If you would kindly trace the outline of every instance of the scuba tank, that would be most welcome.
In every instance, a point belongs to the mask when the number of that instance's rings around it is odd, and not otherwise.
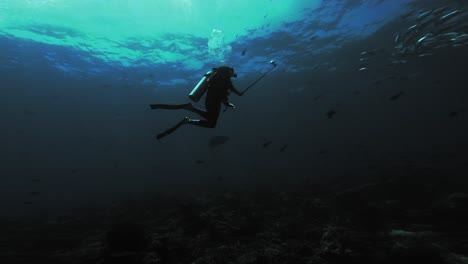
[[[188,96],[192,101],[197,102],[201,99],[208,89],[209,83],[210,78],[216,73],[215,68],[213,70],[209,71],[206,73],[204,75],[198,83],[193,89]]]

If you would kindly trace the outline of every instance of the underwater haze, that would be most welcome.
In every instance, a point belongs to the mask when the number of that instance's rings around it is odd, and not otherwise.
[[[468,135],[468,74],[468,0],[155,0],[0,0],[0,209],[0,228],[11,231],[0,239],[0,263],[48,263],[326,263],[466,263],[468,256],[468,225]],[[157,135],[187,118],[198,119],[197,114],[183,110],[150,109],[151,104],[183,105],[190,102],[204,110],[206,97],[195,103],[187,97],[208,70],[225,65],[234,68],[238,78],[232,78],[234,87],[241,91],[252,85],[242,97],[232,92],[228,99],[236,108],[222,108],[216,127],[208,128],[185,124],[168,136],[157,140]]]

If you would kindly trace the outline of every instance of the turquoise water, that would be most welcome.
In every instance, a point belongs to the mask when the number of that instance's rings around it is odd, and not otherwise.
[[[153,67],[170,67],[189,72],[197,76],[206,68],[218,64],[243,65],[243,71],[260,70],[270,58],[287,64],[287,70],[297,71],[303,66],[295,64],[293,60],[306,54],[315,54],[329,48],[335,48],[356,38],[365,37],[402,12],[409,0],[389,1],[367,1],[355,6],[339,1],[299,0],[282,1],[266,0],[253,1],[245,0],[232,1],[218,0],[144,0],[138,1],[116,0],[2,0],[0,4],[0,37],[18,42],[16,46],[26,43],[42,45],[43,57],[58,70],[79,75],[100,75],[109,66],[120,68]],[[161,77],[157,83],[161,85],[173,85],[181,82],[179,78]],[[321,38],[336,36],[336,41],[319,46]],[[333,22],[337,17],[341,19],[339,23],[329,28],[321,27]],[[245,48],[248,56],[243,57],[240,52]],[[63,59],[71,55],[75,55],[73,60]],[[151,84],[151,81],[143,80],[143,84]]]

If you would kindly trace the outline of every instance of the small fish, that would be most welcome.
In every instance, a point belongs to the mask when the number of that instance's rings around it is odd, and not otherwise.
[[[400,97],[402,97],[400,96],[404,94],[403,90],[402,92],[401,90],[400,92],[390,97],[389,100],[393,101],[398,99]]]
[[[431,17],[421,22],[418,26],[418,30],[420,31],[425,28],[429,25],[433,23],[437,20],[437,17],[433,16],[435,17]]]
[[[355,95],[359,95],[362,93],[358,90],[357,90],[352,93]]]
[[[79,172],[81,170],[77,169],[72,169],[71,172],[73,174],[75,174]]]
[[[24,202],[25,205],[32,205],[32,202],[28,201]]]
[[[431,34],[426,34],[426,35],[419,39],[416,43],[418,45],[425,41],[427,38],[431,36]]]
[[[416,29],[418,26],[417,24],[416,24],[412,26],[407,29],[408,32]]]
[[[332,110],[329,111],[325,114],[329,117],[327,118],[330,119],[336,114],[336,111]]]
[[[430,53],[424,53],[419,55],[417,56],[422,58],[423,57],[425,57],[432,56],[434,54]]]
[[[367,51],[361,52],[361,55],[367,55],[372,56],[376,55],[374,50],[369,50],[371,51]]]
[[[33,191],[28,193],[32,196],[36,196],[40,194],[40,193],[41,192]]]
[[[198,164],[203,164],[206,162],[203,160],[196,160],[195,163]]]
[[[280,152],[284,152],[286,150],[287,146],[288,145],[285,145],[280,148]]]
[[[454,111],[453,111],[449,113],[449,117],[455,117],[459,116],[460,113],[464,112],[464,109],[460,109],[462,110]]]
[[[321,149],[319,152],[319,154],[323,155],[324,154],[328,153],[328,151],[324,149]]]
[[[219,177],[218,175],[216,179],[219,181],[223,181],[225,179],[223,177],[219,175]]]
[[[242,51],[241,55],[242,54],[243,57],[246,53],[247,49],[245,47]]]
[[[368,60],[368,58],[360,58],[360,61],[363,62]]]
[[[359,71],[366,71],[369,69],[366,67],[362,67],[357,70]]]
[[[433,11],[434,16],[435,15],[439,15],[445,11],[449,8],[448,6],[444,6],[439,8],[438,8]]]
[[[41,179],[39,178],[34,178],[33,177],[32,182],[36,182],[36,183],[41,181]]]
[[[318,38],[318,35],[315,35],[311,37],[310,40],[312,41]]]
[[[463,34],[459,35],[456,37],[451,40],[453,41],[463,41],[468,40],[468,34]]]
[[[263,148],[265,148],[272,144],[272,141],[270,140],[264,143],[263,144]]]
[[[395,38],[394,41],[395,45],[396,44],[399,42],[400,38],[400,33],[398,33]]]
[[[313,98],[315,99],[312,100],[316,101],[322,97],[324,97],[322,96],[326,94],[324,93],[321,94]]]
[[[418,15],[417,18],[418,21],[423,19],[430,15],[433,11],[434,10],[430,10],[425,12],[424,12]]]
[[[230,138],[226,136],[215,136],[211,138],[209,144],[212,147],[216,147],[225,144]]]
[[[462,13],[462,11],[460,10],[456,10],[454,11],[449,13],[439,18],[440,23],[443,23],[447,21],[453,17],[454,17]]]

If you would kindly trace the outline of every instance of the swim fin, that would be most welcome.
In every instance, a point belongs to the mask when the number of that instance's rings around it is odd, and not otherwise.
[[[165,131],[157,135],[156,138],[158,140],[171,134],[174,132],[183,125],[186,124],[188,124],[190,120],[189,118],[185,117],[185,118],[173,127],[168,129]]]

